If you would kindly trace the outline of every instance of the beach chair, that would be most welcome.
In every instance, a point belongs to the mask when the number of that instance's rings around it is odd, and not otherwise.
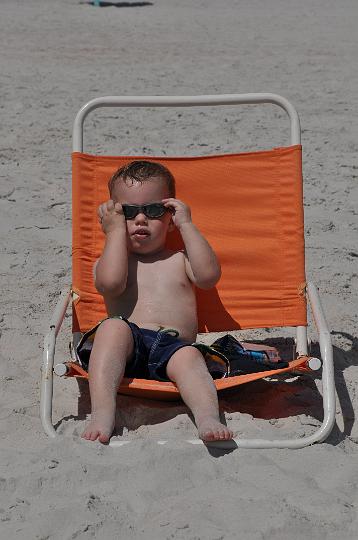
[[[221,262],[222,277],[214,290],[197,290],[199,332],[217,332],[251,328],[288,327],[296,329],[295,352],[287,368],[216,379],[215,384],[219,392],[260,378],[321,369],[321,360],[308,355],[306,298],[308,296],[317,330],[322,359],[322,386],[324,419],[316,433],[289,439],[238,439],[210,444],[221,447],[272,448],[300,448],[325,439],[331,431],[335,421],[335,394],[332,343],[316,287],[305,278],[303,206],[300,133],[299,119],[295,109],[286,99],[276,94],[252,94],[166,97],[162,96],[118,97],[102,97],[88,102],[75,117],[73,136],[73,283],[60,296],[45,337],[41,387],[41,420],[45,431],[51,438],[57,435],[52,423],[53,378],[55,342],[68,306],[72,303],[73,329],[73,354],[70,360],[55,366],[55,372],[59,375],[87,378],[87,374],[78,363],[75,351],[81,335],[106,316],[103,300],[94,288],[92,272],[93,263],[100,255],[104,239],[96,214],[97,206],[108,198],[107,183],[109,177],[118,167],[134,159],[148,159],[161,162],[171,170],[176,178],[178,198],[185,200],[191,207],[194,221],[213,247]],[[287,112],[290,122],[290,145],[270,150],[199,157],[99,156],[83,153],[83,123],[88,114],[99,107],[176,107],[219,106],[264,103],[276,104]],[[179,399],[179,392],[173,383],[138,379],[124,379],[119,389],[119,393],[155,399]],[[172,233],[168,243],[172,247],[180,247],[180,235]],[[190,442],[201,443],[199,439]]]

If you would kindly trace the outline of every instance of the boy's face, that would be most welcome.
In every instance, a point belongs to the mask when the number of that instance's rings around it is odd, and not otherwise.
[[[171,214],[168,210],[162,217],[155,219],[150,219],[142,212],[138,213],[136,217],[126,220],[127,230],[127,245],[130,252],[141,254],[153,254],[160,251],[164,248],[168,230],[171,230],[174,226],[171,221]],[[162,199],[170,197],[165,181],[160,178],[152,178],[142,183],[128,179],[124,183],[122,180],[117,183],[112,193],[112,199],[116,202],[123,204],[134,205],[143,205],[153,203],[161,203]]]

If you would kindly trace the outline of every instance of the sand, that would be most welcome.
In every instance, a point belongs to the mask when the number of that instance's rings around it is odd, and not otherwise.
[[[357,537],[358,428],[354,413],[357,408],[357,167],[357,129],[354,114],[357,104],[357,3],[353,0],[334,2],[330,0],[225,0],[129,2],[98,8],[77,0],[2,0],[1,5],[1,140],[0,219],[2,238],[1,267],[1,408],[0,539],[191,539],[352,539]],[[61,437],[54,442],[44,434],[39,417],[39,385],[43,338],[59,291],[71,283],[71,133],[74,116],[86,101],[102,95],[181,95],[271,91],[285,96],[296,106],[301,118],[304,161],[307,277],[318,285],[333,338],[337,389],[337,422],[327,442],[300,450],[251,450],[217,451],[183,442],[195,436],[195,426],[181,403],[167,405],[118,397],[117,436],[136,440],[118,449],[80,440],[89,410],[88,394],[72,380],[55,380],[54,421]],[[258,108],[124,111],[110,110],[95,114],[86,122],[85,147],[88,152],[193,155],[279,146],[288,143],[288,122],[283,111],[268,105]],[[229,424],[243,437],[282,437],[312,433],[322,418],[319,378],[292,379],[288,381],[254,383],[220,402]],[[57,345],[56,361],[65,360],[70,336],[70,317],[66,317]],[[259,339],[287,336],[278,330],[240,333],[239,337]],[[166,445],[157,445],[157,438],[170,440]],[[309,335],[316,342],[314,328]]]

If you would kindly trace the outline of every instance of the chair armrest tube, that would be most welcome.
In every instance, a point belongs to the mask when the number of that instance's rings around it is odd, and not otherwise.
[[[54,359],[56,338],[55,333],[55,328],[53,327],[44,339],[43,362],[41,369],[40,405],[40,417],[44,430],[48,436],[52,438],[56,437],[56,432],[52,423],[52,409],[53,387],[53,371],[52,371]]]
[[[69,303],[71,298],[71,289],[72,288],[68,287],[62,291],[58,300],[50,322],[50,328],[55,327],[55,335],[57,335],[61,326]]]
[[[333,356],[333,351],[330,333],[325,317],[316,286],[311,282],[307,282],[307,288],[308,296],[317,330],[319,339],[320,347],[323,363],[322,378],[323,396],[324,418],[322,425],[324,429],[324,437],[319,440],[324,440],[329,434],[334,426],[335,418],[336,401],[335,396],[334,371]]]
[[[52,409],[53,387],[53,366],[54,362],[56,338],[62,324],[71,296],[71,289],[69,287],[62,291],[55,308],[50,324],[49,332],[44,336],[43,361],[41,369],[40,404],[40,417],[44,430],[49,437],[53,438],[57,435],[52,423]]]

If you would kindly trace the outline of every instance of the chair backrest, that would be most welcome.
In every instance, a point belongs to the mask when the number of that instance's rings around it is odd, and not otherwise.
[[[237,154],[179,158],[127,156],[123,157],[97,156],[73,152],[73,290],[78,296],[74,304],[73,331],[85,331],[106,316],[103,300],[94,287],[92,269],[95,260],[100,256],[105,238],[98,222],[96,211],[99,204],[109,198],[107,184],[110,177],[120,166],[136,159],[143,159],[164,163],[176,177],[177,197],[190,205],[194,222],[209,241],[219,258],[222,268],[222,277],[216,288],[209,291],[198,290],[199,332],[264,327],[299,326],[307,324],[305,295],[304,238],[302,187],[301,146],[297,145],[272,150]],[[170,233],[167,244],[174,248],[182,247],[178,234]]]

